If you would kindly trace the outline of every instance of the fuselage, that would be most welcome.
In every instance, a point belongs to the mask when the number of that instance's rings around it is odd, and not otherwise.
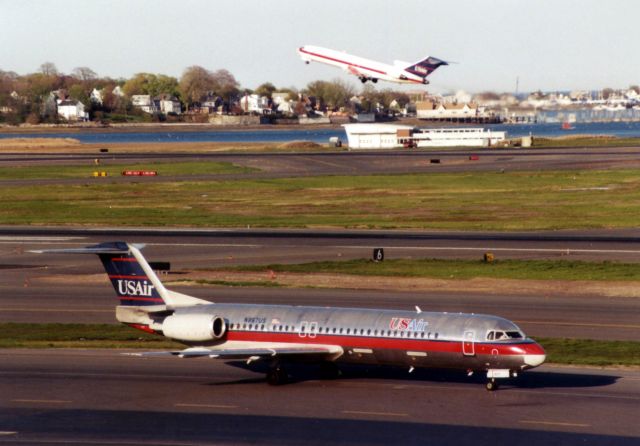
[[[301,59],[307,62],[314,61],[341,68],[342,69],[365,80],[375,80],[379,79],[387,81],[399,83],[420,84],[428,83],[424,76],[420,76],[408,72],[400,66],[391,65],[342,52],[317,46],[306,45],[297,49]]]
[[[343,352],[334,361],[372,364],[401,365],[417,367],[461,368],[471,370],[506,369],[515,372],[538,366],[544,362],[545,352],[536,342],[526,337],[513,322],[495,316],[473,314],[320,307],[233,304],[212,304],[178,309],[174,314],[178,316],[205,314],[222,318],[226,324],[224,336],[208,342],[185,342],[190,345],[206,346],[211,349],[255,348],[278,345],[321,345],[340,346]]]
[[[487,371],[487,390],[496,390],[496,378],[509,378],[526,369],[538,366],[545,361],[545,352],[536,342],[527,338],[513,322],[496,316],[458,313],[424,312],[417,306],[415,312],[393,310],[277,305],[217,304],[166,289],[140,251],[141,246],[124,242],[107,242],[83,248],[51,250],[47,252],[98,254],[120,302],[116,309],[116,318],[121,322],[141,330],[157,333],[185,344],[188,348],[178,351],[140,353],[139,356],[177,356],[183,358],[204,357],[251,362],[265,360],[270,364],[266,382],[277,384],[288,380],[282,364],[297,362],[314,362],[326,366],[336,362],[409,366],[409,372],[416,367],[435,367]],[[429,57],[426,63],[432,67],[441,62]]]

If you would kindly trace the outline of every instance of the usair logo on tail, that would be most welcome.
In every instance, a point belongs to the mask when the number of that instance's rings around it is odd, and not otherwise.
[[[119,294],[123,295],[134,296],[142,296],[151,297],[153,292],[154,286],[146,281],[126,280],[118,279],[118,290]]]

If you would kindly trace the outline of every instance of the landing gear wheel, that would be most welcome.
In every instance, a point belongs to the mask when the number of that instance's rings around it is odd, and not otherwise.
[[[269,385],[280,385],[285,384],[288,380],[288,376],[285,370],[280,366],[275,366],[268,371],[266,378]]]
[[[320,378],[327,380],[331,380],[339,378],[341,375],[341,371],[335,363],[330,362],[320,363]]]
[[[498,383],[493,379],[486,383],[486,390],[489,391],[494,391],[498,389]]]

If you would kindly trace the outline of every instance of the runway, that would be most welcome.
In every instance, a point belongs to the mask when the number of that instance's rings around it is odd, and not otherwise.
[[[458,373],[433,371],[408,373],[404,369],[348,369],[343,378],[329,381],[319,380],[313,370],[305,369],[294,374],[294,383],[276,387],[266,385],[263,375],[229,366],[214,360],[144,359],[125,356],[116,351],[40,350],[1,350],[0,355],[0,443],[5,444],[161,445],[224,444],[322,445],[455,444],[493,445],[498,444],[626,445],[637,444],[640,433],[636,410],[640,401],[639,371],[560,368],[545,366],[522,375],[518,380],[493,393],[485,392],[482,379]]]
[[[536,235],[544,240],[544,234],[499,239],[489,233],[484,241],[480,234],[470,237],[443,234],[440,240],[432,232],[422,240],[412,233],[378,232],[378,239],[359,238],[358,233],[338,232],[331,237],[307,237],[304,232],[278,232],[260,235],[247,231],[241,236],[213,231],[210,236],[187,231],[182,234],[127,235],[126,240],[147,243],[145,253],[150,261],[170,261],[173,272],[162,280],[178,280],[180,270],[236,265],[371,257],[372,246],[384,246],[387,257],[481,257],[482,250],[467,250],[477,243],[489,247],[504,246],[513,251],[499,251],[498,256],[578,258],[617,259],[637,258],[637,244],[616,242],[612,235],[582,233],[582,238],[594,240],[590,242],[580,241],[579,233],[568,234],[565,242],[557,233],[545,242],[533,242]],[[389,290],[305,289],[285,288],[186,286],[177,283],[171,289],[215,302],[260,303],[408,309],[419,305],[423,310],[496,314],[515,321],[532,337],[568,337],[615,340],[638,340],[640,299],[629,297],[610,298],[576,292],[570,295],[549,293],[526,295],[511,295],[507,293],[451,292],[427,290],[405,291]],[[76,255],[32,254],[28,250],[87,246],[101,241],[123,238],[117,232],[113,234],[90,235],[91,231],[80,230],[74,236],[44,235],[0,235],[0,322],[115,323],[114,310],[116,299],[97,258]],[[566,254],[566,250],[578,250],[580,246],[597,246],[601,253]],[[549,252],[527,251],[532,245],[548,247]],[[618,233],[617,237],[634,238],[634,233]],[[450,245],[452,249],[442,249],[444,244]]]
[[[96,147],[96,153],[65,153],[53,154],[31,153],[0,153],[0,165],[6,166],[69,165],[87,165],[88,175],[95,170],[94,159],[100,160],[100,165],[131,163],[142,164],[146,162],[185,162],[190,161],[227,162],[257,170],[251,173],[182,176],[132,177],[109,177],[108,182],[135,182],[200,181],[230,179],[258,179],[334,175],[359,175],[425,173],[480,172],[605,169],[631,169],[640,167],[640,148],[634,147],[608,148],[590,148],[446,150],[337,152],[333,151],[278,153],[262,153],[258,152],[192,153],[171,152],[167,150],[150,153],[122,152],[100,153]],[[0,180],[0,185],[9,186],[60,184],[83,184],[89,181],[100,181],[105,179],[78,178],[56,179]]]
[[[544,365],[493,393],[484,391],[483,377],[456,372],[348,368],[340,380],[320,381],[313,367],[294,371],[294,383],[274,388],[265,384],[263,375],[212,360],[146,359],[123,356],[117,351],[63,350],[0,350],[0,444],[159,445],[256,444],[291,445],[488,444],[636,445],[640,436],[636,413],[640,398],[640,371],[634,369],[563,368]],[[145,253],[151,261],[171,261],[173,274],[162,278],[177,278],[179,270],[228,265],[369,257],[373,246],[384,246],[387,257],[479,257],[486,247],[497,252],[499,257],[613,259],[636,261],[640,239],[637,231],[562,232],[504,234],[482,233],[452,233],[269,231],[152,231],[145,229],[1,228],[0,233],[0,321],[45,322],[115,323],[114,307],[117,301],[99,262],[95,257],[28,253],[30,249],[77,247],[117,238],[148,244]],[[640,299],[579,295],[573,296],[454,293],[267,288],[191,287],[177,285],[173,289],[217,302],[244,302],[392,308],[406,308],[498,314],[515,321],[531,336],[638,340]]]

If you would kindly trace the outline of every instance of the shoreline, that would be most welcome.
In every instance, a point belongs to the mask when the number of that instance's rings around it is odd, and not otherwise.
[[[176,132],[203,131],[236,132],[260,130],[271,131],[300,129],[301,130],[324,129],[341,129],[341,124],[290,124],[274,125],[270,124],[256,125],[224,125],[189,123],[137,123],[132,124],[88,125],[60,124],[46,124],[11,126],[0,126],[0,134],[16,134],[69,133],[127,133],[146,132],[150,133],[171,131]]]

